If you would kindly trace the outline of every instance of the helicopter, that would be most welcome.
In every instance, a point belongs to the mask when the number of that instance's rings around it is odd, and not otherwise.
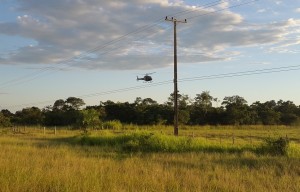
[[[154,72],[152,73],[148,73],[144,74],[144,77],[139,78],[137,75],[137,81],[142,80],[145,82],[152,82],[152,77],[149,75],[156,73]]]

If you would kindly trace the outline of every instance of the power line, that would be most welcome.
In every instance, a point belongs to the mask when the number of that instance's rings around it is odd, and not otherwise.
[[[171,15],[167,15],[167,17],[174,17],[178,15],[182,15],[180,16],[184,15],[194,12],[199,11],[196,8],[200,8],[202,9],[206,8],[204,9],[208,8],[218,5],[225,3],[225,1],[221,0],[217,0],[219,1],[216,1],[202,5],[196,6],[194,7],[195,9],[192,10],[188,9],[181,11]]]
[[[78,56],[70,58],[62,62],[56,63],[59,64],[65,64],[65,63],[73,61],[77,59],[81,59],[90,54],[100,50],[104,49],[110,45],[121,41],[128,35],[138,33],[144,30],[146,30],[158,24],[163,20],[161,19],[160,19],[156,21],[158,22],[151,25],[147,25],[134,31],[124,35],[102,46],[99,46],[95,48],[83,53]],[[236,74],[233,73],[229,74],[225,74],[228,76],[212,76],[194,77],[194,79],[190,78],[186,79],[181,79],[179,80],[180,82],[201,80],[215,78],[222,78],[238,76],[251,75],[251,74]],[[223,11],[227,9],[236,7],[248,4],[259,0],[253,0],[255,1],[251,1],[244,3],[228,7],[223,9],[208,13],[196,16],[190,17],[189,18],[189,19],[215,13],[218,12]],[[123,89],[110,91],[106,92],[102,92],[100,95],[105,94],[109,94],[121,92],[125,91],[129,91],[137,89],[146,88],[145,86],[141,87],[140,86],[136,87],[126,88]],[[54,67],[47,67],[43,69],[34,73],[32,73],[37,75],[41,72],[47,71],[52,69],[53,70],[58,69]],[[170,81],[166,81],[164,82],[160,82],[147,87],[157,86],[172,83]],[[180,12],[187,14],[195,11],[197,10],[188,10]],[[277,72],[279,72],[293,70],[299,70],[297,69],[284,69],[286,70],[280,69],[282,70]],[[112,51],[113,50],[109,50],[102,54],[106,54]],[[210,7],[218,4],[213,4],[214,2],[209,5]],[[256,71],[258,72],[252,74],[258,74],[262,73],[264,72],[260,72]],[[69,65],[62,69],[64,69],[72,66],[70,65]],[[89,97],[98,95],[100,94],[93,94]],[[14,80],[12,80],[7,83],[11,83],[15,81]],[[20,80],[24,77],[21,77],[16,80]],[[34,80],[32,79],[28,79],[27,81]],[[62,70],[60,67],[58,70]],[[27,76],[31,76],[33,74],[31,74]],[[215,1],[218,2],[222,2],[220,1]],[[88,95],[85,96],[88,97]],[[272,71],[275,72],[277,71]],[[41,102],[44,103],[46,102]]]
[[[90,54],[94,53],[98,51],[106,48],[111,45],[115,44],[121,41],[130,35],[133,35],[143,31],[147,30],[152,27],[157,25],[162,21],[165,19],[161,18],[155,21],[151,24],[146,25],[128,33],[119,37],[108,42],[103,45],[98,45],[100,46],[95,47],[84,52],[79,55],[73,57],[69,57],[64,59],[62,59],[62,61],[55,63],[58,65],[64,65],[77,59],[81,59],[85,57]],[[7,84],[15,82],[27,77],[30,77],[39,73],[50,70],[54,70],[58,68],[56,67],[58,66],[54,67],[46,67],[39,70],[33,73],[17,78],[10,80],[6,82],[1,83],[2,86]],[[72,67],[69,65],[64,68]],[[60,68],[57,70],[61,70],[61,68]]]
[[[91,54],[99,51],[105,49],[111,45],[115,44],[122,41],[124,39],[130,35],[133,35],[147,30],[159,24],[165,19],[161,18],[152,23],[139,28],[126,34],[119,37],[108,42],[103,45],[100,45],[94,48],[88,50],[80,54],[80,55],[64,59],[62,59],[62,61],[55,63],[58,65],[66,65],[65,67],[63,68],[58,68],[57,70],[57,66],[46,67],[34,72],[27,75],[23,76],[4,82],[0,84],[1,89],[10,85],[22,84],[23,83],[36,79],[38,75],[39,75],[50,70],[54,71],[53,72],[68,68],[74,65],[75,64],[66,64],[73,61],[82,59]],[[211,7],[225,3],[225,1],[219,0],[220,1],[216,1],[202,5],[197,6],[194,8],[199,8],[201,7],[203,9]],[[173,16],[178,15],[185,15],[199,10],[190,10],[189,9],[173,14]],[[242,3],[244,4],[232,6],[233,7],[245,5],[247,3]],[[113,50],[110,50],[100,55],[106,54],[112,51]],[[229,7],[218,11],[222,11],[230,8],[232,7]]]
[[[25,83],[36,79],[40,76],[37,75],[40,75],[40,71],[38,71],[36,72],[25,76],[23,77],[28,77],[28,78],[20,82],[16,81],[12,81],[10,82],[11,84],[9,85],[13,85]],[[50,67],[43,69],[41,69],[42,72],[46,71],[50,68],[51,69],[53,69],[53,71],[49,71],[48,74],[52,72],[53,73],[60,70],[65,70],[72,66],[69,65],[61,68]],[[99,56],[104,55],[110,53],[114,50],[120,49],[122,47],[115,47],[117,48],[112,48],[109,50],[98,55]],[[144,38],[145,37],[140,37],[139,39],[135,39],[135,41],[137,41]],[[166,29],[167,32],[170,28],[171,30],[171,26],[167,28]],[[1,88],[8,86],[8,84],[5,86],[0,87]],[[78,63],[75,63],[71,65],[73,66]],[[155,34],[159,32],[159,31],[155,33],[153,34]]]
[[[274,68],[270,68],[255,70],[245,71],[232,73],[228,73],[212,75],[196,77],[186,78],[180,79],[180,82],[195,81],[202,80],[217,79],[224,78],[237,77],[253,75],[266,74],[273,73],[284,72],[300,70],[300,65],[295,65],[291,66],[281,67]]]
[[[258,0],[253,0],[249,1],[246,1],[248,2],[238,4],[231,6],[221,9],[214,11],[213,11],[206,13],[198,15],[197,15],[190,17],[186,18],[189,20],[197,17],[200,17],[212,14],[223,11],[227,10],[231,8],[235,8],[239,7],[253,3],[257,1],[260,1]]]
[[[220,79],[238,77],[256,75],[267,74],[284,72],[295,71],[300,70],[300,65],[291,65],[293,66],[288,66],[272,68],[259,69],[255,70],[243,71],[232,73],[226,73],[218,74],[203,76],[199,76],[188,78],[183,78],[178,80],[179,82],[183,82],[200,81],[205,80]],[[87,98],[99,96],[112,94],[126,92],[131,91],[148,88],[164,85],[173,83],[173,80],[166,80],[168,81],[163,81],[155,83],[144,85],[135,86],[124,88],[113,90],[95,93],[78,96],[77,97],[82,99]],[[24,104],[20,105],[6,106],[3,108],[15,108],[24,106],[33,105],[46,104],[52,102],[52,103],[56,101],[57,100],[47,100],[49,101],[44,101],[33,103]]]

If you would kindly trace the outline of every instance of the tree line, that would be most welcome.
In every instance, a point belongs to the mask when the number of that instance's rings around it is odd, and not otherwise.
[[[138,96],[134,102],[114,102],[109,100],[94,106],[86,106],[82,99],[74,97],[70,97],[65,100],[61,99],[55,101],[53,105],[47,106],[42,109],[35,107],[24,108],[13,113],[6,109],[2,109],[0,113],[0,126],[27,125],[62,126],[85,127],[92,127],[96,128],[109,121],[117,121],[123,124],[152,125],[172,125],[174,119],[173,94],[171,94],[167,101],[161,104],[150,98],[143,99]],[[179,123],[185,125],[293,125],[300,124],[300,106],[295,105],[292,101],[286,101],[280,100],[276,102],[273,100],[262,103],[258,101],[248,105],[246,100],[242,97],[237,95],[225,97],[221,103],[217,98],[212,97],[208,91],[204,91],[200,94],[196,94],[196,97],[192,99],[187,95],[183,94],[178,94],[179,119]],[[215,101],[216,105],[212,106]]]

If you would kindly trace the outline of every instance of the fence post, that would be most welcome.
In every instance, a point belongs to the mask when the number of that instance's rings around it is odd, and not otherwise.
[[[47,128],[43,127],[43,133],[45,136],[46,129]]]
[[[235,142],[234,134],[232,132],[232,144],[236,143]]]
[[[56,135],[56,127],[55,125],[54,131],[54,135]]]

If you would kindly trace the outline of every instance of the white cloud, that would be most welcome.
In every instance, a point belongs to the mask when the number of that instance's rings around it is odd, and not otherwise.
[[[261,9],[256,12],[260,13],[265,13],[266,11],[266,9]]]
[[[87,57],[78,57],[74,59],[72,65],[89,69],[110,69],[114,70],[159,68],[169,66],[172,62],[173,38],[172,23],[162,20],[165,16],[191,9],[195,11],[187,12],[183,15],[175,15],[180,19],[192,17],[187,24],[178,24],[178,43],[181,63],[194,63],[229,59],[235,55],[226,49],[232,47],[254,46],[264,44],[274,44],[284,40],[284,37],[294,32],[299,24],[299,20],[291,19],[285,22],[253,26],[246,23],[241,15],[229,11],[200,16],[209,13],[215,9],[196,9],[190,5],[185,5],[184,1],[150,0],[129,0],[125,2],[120,0],[109,1],[105,0],[75,0],[71,3],[67,0],[54,1],[42,0],[28,0],[24,1],[18,0],[18,11],[23,14],[18,17],[16,22],[0,23],[0,34],[20,36],[36,41],[37,45],[22,47],[13,52],[7,53],[5,58],[0,58],[0,64],[48,64],[62,62],[66,59],[77,56],[80,52]],[[154,24],[152,22],[158,19],[162,19]]]
[[[290,47],[298,45],[300,45],[300,39],[287,39],[277,44],[269,49],[269,52],[284,53],[297,53],[300,51],[296,50],[290,49]]]
[[[295,11],[299,13],[300,13],[300,8],[297,8]]]

